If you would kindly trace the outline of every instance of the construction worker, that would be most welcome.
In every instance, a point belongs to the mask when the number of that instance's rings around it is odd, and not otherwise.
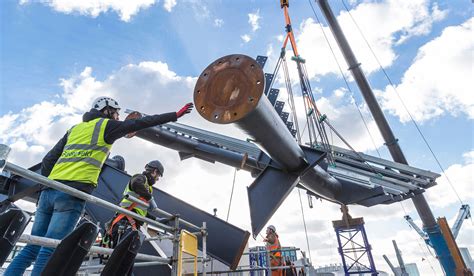
[[[192,103],[187,104],[177,112],[172,112],[159,115],[147,116],[137,120],[118,121],[120,107],[117,101],[109,97],[98,97],[93,103],[91,110],[83,114],[83,122],[72,127],[66,133],[46,155],[42,161],[41,174],[53,180],[59,181],[66,185],[90,194],[97,185],[100,172],[110,152],[113,143],[117,140],[132,132],[176,120],[185,114],[190,113],[193,107]],[[85,201],[62,192],[49,188],[43,190],[40,195],[31,234],[37,236],[61,240],[73,230],[85,207]],[[3,275],[10,276],[22,275],[26,269],[34,262],[34,266],[31,275],[35,276],[40,275],[54,249],[35,245],[27,245],[12,261]]]
[[[263,242],[266,242],[266,248],[268,252],[269,250],[270,266],[273,267],[277,267],[282,265],[282,259],[281,246],[279,240],[278,234],[276,233],[276,229],[274,225],[269,225],[266,230],[266,237]],[[271,269],[272,275],[273,276],[282,276],[282,269]]]
[[[158,207],[157,206],[152,194],[153,190],[152,187],[164,173],[164,166],[157,160],[153,160],[146,164],[145,169],[141,174],[136,174],[132,176],[123,193],[123,198],[119,206],[132,211],[144,217],[149,217],[153,219],[155,218],[149,215],[148,212]],[[103,244],[107,247],[114,248],[126,233],[131,230],[138,230],[143,223],[140,221],[126,215],[117,213],[108,227],[107,232],[104,238],[109,240],[104,241]],[[131,195],[149,204],[148,209],[137,204],[127,199],[125,195]]]

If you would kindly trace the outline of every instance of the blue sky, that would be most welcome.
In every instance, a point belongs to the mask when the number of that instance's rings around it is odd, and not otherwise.
[[[101,1],[87,3],[58,0],[29,1],[6,0],[0,3],[1,24],[0,75],[0,141],[13,147],[12,159],[25,166],[37,163],[71,123],[77,121],[92,99],[104,93],[116,97],[124,107],[138,108],[150,114],[174,110],[186,101],[190,101],[195,79],[207,65],[217,58],[229,54],[240,53],[253,56],[270,54],[266,72],[272,71],[282,43],[280,36],[284,34],[284,18],[278,2],[273,0],[251,1],[142,0],[133,2],[113,1],[103,5]],[[473,71],[472,3],[468,1],[347,1],[350,11],[374,50],[441,162],[463,201],[473,203],[473,134],[474,100],[471,92]],[[321,108],[357,150],[376,154],[346,90],[308,1],[291,1],[290,13],[301,54],[306,60],[313,88],[322,92],[315,95]],[[441,172],[382,74],[340,1],[331,1],[334,12],[338,17],[380,101],[386,115],[411,165]],[[398,204],[395,218],[387,219],[385,229],[376,222],[388,212],[380,208],[354,210],[368,217],[368,232],[377,248],[378,260],[382,268],[386,267],[380,256],[392,252],[390,243],[383,242],[389,228],[401,239],[417,236],[405,225]],[[193,173],[181,173],[182,165],[172,152],[134,140],[131,145],[166,154],[171,170],[165,188],[206,210],[219,203],[202,195],[201,199],[186,195],[179,181],[189,182]],[[454,217],[460,204],[443,176],[439,185],[426,193],[436,216]],[[336,250],[318,251],[318,239],[325,237],[335,239],[329,226],[320,231],[315,231],[313,261],[319,265],[339,261]],[[389,158],[355,83],[349,82],[356,102],[362,110],[383,157]],[[213,168],[193,160],[188,166],[216,181],[230,182],[230,168],[219,167],[223,172],[216,175]],[[140,170],[142,159],[131,152],[126,141],[113,148],[131,161],[131,170]],[[337,206],[322,202],[309,217],[319,222],[319,212],[329,212],[332,216],[324,219],[324,223],[339,216]],[[474,244],[472,222],[465,222],[465,234],[460,236],[463,247]],[[222,131],[217,127],[206,123],[196,114],[185,122],[215,131]],[[252,180],[241,172],[241,204],[246,205],[245,187]],[[420,249],[417,244],[414,248],[406,248],[406,256],[415,262]],[[232,222],[244,228],[248,226],[248,216],[237,215]],[[305,249],[303,237],[291,237],[290,241]],[[412,217],[418,218],[409,201],[404,205]],[[282,206],[284,210],[276,214],[276,218],[292,212],[290,207]],[[227,194],[229,187],[219,188],[212,186],[208,188]],[[227,127],[228,133],[242,136],[235,128]],[[420,264],[425,270],[429,276],[432,271],[426,264]],[[313,2],[318,16],[322,17],[317,5]],[[348,68],[339,57],[343,69]],[[286,201],[291,204],[294,195]]]

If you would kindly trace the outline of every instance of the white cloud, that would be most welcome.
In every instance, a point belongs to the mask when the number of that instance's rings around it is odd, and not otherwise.
[[[245,35],[241,35],[241,39],[246,43],[248,43],[251,39],[251,37],[247,34],[243,34]]]
[[[224,20],[219,18],[216,18],[214,21],[214,26],[219,28],[223,26],[224,22]]]
[[[191,5],[193,12],[194,15],[197,20],[202,20],[207,19],[209,18],[211,13],[204,1],[198,0],[187,0],[186,3],[187,4]]]
[[[469,151],[471,152],[464,153],[463,156],[465,163],[474,163],[474,151]]]
[[[261,18],[261,16],[259,14],[259,9],[257,9],[255,13],[249,13],[248,16],[248,21],[252,28],[253,33],[254,32],[257,31],[260,27],[259,22]]]
[[[473,74],[472,67],[472,57],[474,50],[474,42],[472,38],[474,19],[470,19],[459,26],[452,26],[445,28],[440,36],[427,43],[420,48],[413,63],[404,74],[400,84],[396,85],[396,90],[405,103],[408,109],[416,121],[421,122],[438,117],[447,113],[456,116],[464,114],[470,119],[474,119],[474,95],[471,90],[472,86],[471,82]],[[386,87],[384,93],[378,91],[383,108],[388,110],[393,114],[399,117],[402,122],[406,122],[410,120],[409,116],[403,107],[395,91],[390,87]]]
[[[164,2],[163,6],[166,11],[171,12],[174,6],[176,6],[177,2],[177,0],[164,0]]]
[[[465,163],[461,164],[454,164],[450,166],[445,170],[445,174],[438,178],[438,185],[427,190],[426,194],[431,205],[439,207],[445,207],[453,204],[457,204],[459,200],[449,183],[446,177],[447,176],[463,202],[473,205],[474,195],[474,163],[473,161],[474,151],[471,151],[464,154],[463,155]]]
[[[58,0],[43,0],[42,3],[49,6],[55,10],[66,14],[77,13],[93,17],[97,17],[99,14],[107,12],[110,10],[117,12],[122,20],[126,22],[130,21],[131,17],[138,13],[142,9],[150,8],[157,0],[137,0],[133,1],[113,0],[80,1]],[[21,0],[20,3],[24,4],[29,1]],[[165,2],[176,2],[173,0],[168,0]]]
[[[436,4],[431,5],[428,0],[404,1],[389,0],[387,1],[364,1],[356,6],[350,11],[384,68],[391,66],[397,57],[394,47],[407,41],[410,37],[428,34],[433,23],[442,19],[447,12],[439,10]],[[339,71],[319,25],[312,19],[305,19],[295,31],[300,54],[307,60],[307,68],[310,79],[311,78],[331,73],[339,75]],[[343,10],[337,18],[356,56],[365,72],[370,73],[379,70],[379,66],[370,51],[347,12]],[[347,65],[328,27],[323,27],[324,31],[328,38],[330,45],[335,51],[338,62],[345,72]]]

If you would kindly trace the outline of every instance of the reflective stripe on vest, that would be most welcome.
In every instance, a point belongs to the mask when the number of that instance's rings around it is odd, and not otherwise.
[[[88,122],[83,122],[71,128],[68,132],[67,141],[62,153],[53,168],[48,178],[56,180],[60,180],[75,181],[85,183],[89,183],[94,186],[97,186],[98,178],[102,167],[109,154],[112,145],[105,142],[104,137],[105,129],[109,119],[97,118]]]
[[[129,194],[136,198],[140,198],[141,196],[136,193],[132,190],[130,188],[130,182],[129,182],[126,187],[126,188],[123,193],[124,197],[120,203],[120,207],[126,208],[130,206],[133,202],[125,198],[125,195]],[[138,205],[133,209],[138,214],[145,217],[147,215],[147,211],[146,207],[143,207]],[[154,192],[153,191],[152,186],[148,185],[148,180],[146,179],[145,185],[147,186],[150,193]]]

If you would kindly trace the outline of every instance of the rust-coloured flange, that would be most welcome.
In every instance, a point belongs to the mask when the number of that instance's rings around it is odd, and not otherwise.
[[[135,119],[139,119],[143,117],[142,114],[136,111],[132,111],[125,119],[125,121],[128,120]],[[133,133],[128,133],[128,134],[124,136],[127,138],[131,138],[136,135],[137,132],[131,132]]]
[[[265,84],[263,70],[255,60],[247,56],[236,54],[226,56],[218,59],[209,65],[201,74],[196,84],[194,91],[194,101],[196,108],[200,115],[209,121],[216,123],[225,124],[234,122],[244,117],[256,107],[263,93]]]

